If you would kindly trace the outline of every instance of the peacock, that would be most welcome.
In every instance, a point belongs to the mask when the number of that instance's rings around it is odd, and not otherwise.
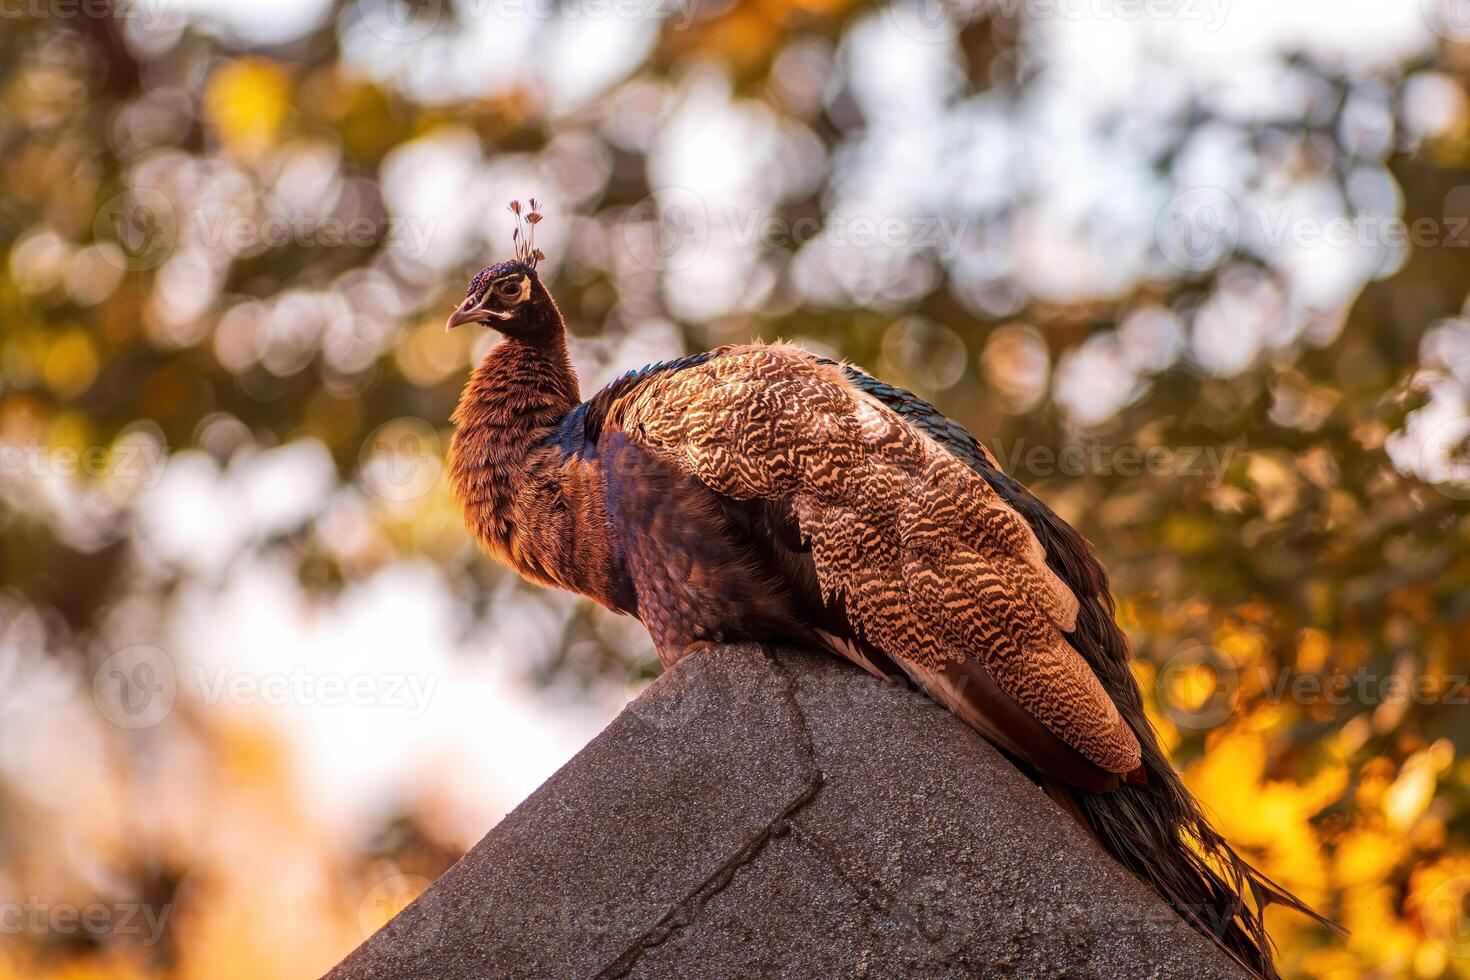
[[[468,527],[486,551],[530,581],[578,593],[644,623],[666,668],[703,647],[739,641],[782,642],[828,650],[879,677],[915,685],[1012,756],[1116,859],[1154,888],[1187,921],[1257,976],[1277,976],[1262,912],[1277,902],[1341,930],[1242,859],[1215,829],[1175,772],[1148,721],[1103,568],[1082,536],[1000,467],[980,441],[919,397],[847,365],[783,342],[728,346],[631,370],[584,401],[569,358],[564,318],[538,272],[534,233],[541,216],[533,200],[526,214],[516,202],[515,257],[479,271],[446,328],[485,323],[504,336],[472,373],[454,413],[449,473]]]

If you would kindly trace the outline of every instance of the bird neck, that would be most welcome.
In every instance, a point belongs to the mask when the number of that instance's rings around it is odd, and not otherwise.
[[[462,394],[454,419],[458,426],[497,432],[509,432],[552,425],[580,402],[578,380],[571,366],[565,335],[559,331],[553,335],[525,339],[509,337],[488,352],[472,375]]]
[[[514,532],[511,509],[517,493],[529,475],[535,450],[544,443],[546,433],[580,402],[578,381],[570,363],[564,330],[556,329],[525,338],[508,337],[485,356],[465,387],[453,418],[456,430],[451,447],[451,480],[469,521],[480,538],[494,551],[504,553]]]

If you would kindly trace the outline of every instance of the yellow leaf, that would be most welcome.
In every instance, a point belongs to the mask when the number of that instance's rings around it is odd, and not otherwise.
[[[89,335],[81,329],[72,329],[62,334],[51,346],[47,354],[43,370],[43,377],[47,386],[61,398],[71,398],[85,392],[95,379],[98,368],[98,357]]]
[[[259,58],[242,58],[231,62],[214,73],[209,81],[204,100],[204,115],[226,149],[245,156],[256,155],[271,145],[285,116],[291,97],[290,83],[282,69],[274,62]]]
[[[1400,831],[1409,829],[1424,812],[1433,799],[1437,782],[1436,775],[1437,768],[1433,755],[1427,750],[1415,753],[1406,760],[1398,776],[1383,795],[1383,807],[1390,826]]]

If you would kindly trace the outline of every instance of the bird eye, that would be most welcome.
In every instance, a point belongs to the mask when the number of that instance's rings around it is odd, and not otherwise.
[[[506,280],[497,285],[497,289],[499,293],[505,296],[513,296],[518,294],[520,290],[518,282],[511,280]]]

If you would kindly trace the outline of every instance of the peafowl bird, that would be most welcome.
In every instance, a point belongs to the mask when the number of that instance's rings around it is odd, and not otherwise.
[[[1219,834],[1176,774],[1148,722],[1102,567],[1081,535],[1000,468],[982,444],[920,397],[788,343],[729,346],[631,371],[583,402],[569,358],[563,317],[536,270],[535,225],[541,219],[533,200],[512,259],[479,272],[446,327],[485,323],[504,335],[469,378],[454,416],[450,474],[468,526],[487,552],[533,582],[577,592],[644,622],[666,667],[704,646],[738,641],[787,642],[830,650],[876,676],[914,684],[1010,754],[1114,857],[1155,889],[1183,918],[1259,977],[1277,976],[1263,909],[1278,902],[1338,929],[1242,859]]]

